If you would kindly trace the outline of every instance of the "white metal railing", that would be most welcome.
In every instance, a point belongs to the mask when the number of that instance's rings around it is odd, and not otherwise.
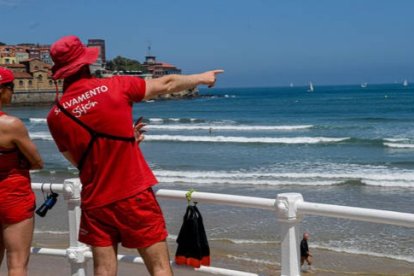
[[[276,199],[198,192],[192,192],[192,200],[205,203],[229,205],[246,208],[258,208],[276,212],[278,221],[281,225],[281,276],[295,276],[300,275],[299,248],[299,224],[304,215],[312,215],[323,216],[402,226],[414,228],[414,214],[372,209],[306,202],[303,199],[302,195],[297,193],[284,193],[276,195]],[[37,183],[32,183],[32,189],[37,190],[50,191],[63,193],[68,208],[69,230],[69,248],[65,249],[43,248],[32,248],[32,254],[50,255],[66,257],[70,261],[72,275],[82,276],[86,275],[86,262],[93,257],[89,247],[77,240],[80,220],[80,195],[81,185],[79,179],[67,179],[63,184]],[[218,275],[251,276],[259,274],[212,267],[202,267],[190,270],[204,272]],[[159,189],[156,193],[158,198],[185,200],[187,191]],[[118,255],[118,261],[125,262],[143,264],[142,258],[136,256]],[[173,265],[175,269],[190,269],[182,266]]]
[[[298,211],[300,215],[315,215],[339,218],[349,219],[370,222],[375,223],[388,224],[400,226],[410,227],[414,227],[414,215],[412,214],[403,213],[391,211],[370,209],[352,207],[332,205],[328,204],[321,204],[309,202],[301,202],[298,206]]]
[[[304,215],[312,215],[325,216],[370,222],[387,224],[410,227],[414,228],[414,214],[372,209],[343,206],[308,202],[304,202],[302,195],[298,193],[286,193],[278,194],[275,200],[263,198],[241,196],[227,195],[211,193],[193,192],[191,196],[193,201],[215,204],[222,204],[241,207],[256,208],[276,211],[278,221],[281,225],[281,236],[282,240],[281,247],[281,275],[286,276],[293,276],[300,275],[299,248],[299,228],[298,226]],[[186,191],[169,190],[161,189],[156,192],[157,197],[172,199],[185,199]]]
[[[66,257],[70,263],[71,269],[71,275],[76,276],[86,276],[87,261],[93,257],[89,247],[78,241],[78,236],[80,221],[80,216],[81,212],[80,207],[80,197],[81,185],[79,179],[66,179],[63,184],[53,183],[32,183],[32,190],[41,190],[45,192],[49,192],[62,193],[67,204],[69,225],[69,246],[67,249],[43,248],[31,247],[31,254],[44,255]],[[202,266],[196,269],[172,264],[175,270],[188,270],[200,272],[204,272],[217,275],[238,276],[256,276],[259,274],[221,268]],[[143,260],[141,257],[118,254],[118,260],[121,262],[144,264]]]

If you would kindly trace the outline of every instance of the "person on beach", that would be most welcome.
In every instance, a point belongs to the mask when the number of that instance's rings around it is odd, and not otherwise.
[[[54,64],[52,71],[54,80],[64,79],[63,95],[49,113],[47,119],[50,131],[60,151],[72,164],[78,168],[82,184],[81,203],[82,213],[78,240],[92,247],[95,275],[117,275],[117,247],[119,243],[128,248],[136,248],[143,259],[151,275],[172,275],[166,239],[167,231],[163,215],[151,187],[158,182],[146,162],[137,144],[136,137],[142,124],[133,129],[132,110],[133,103],[154,98],[161,94],[173,93],[201,85],[214,86],[216,79],[216,75],[224,71],[215,70],[193,75],[168,75],[156,79],[144,80],[138,77],[124,76],[116,76],[108,78],[95,78],[90,74],[89,65],[94,63],[98,56],[98,49],[85,47],[77,36],[66,36],[53,43],[50,51]]]
[[[29,137],[27,129],[21,120],[2,111],[2,106],[10,104],[14,87],[13,81],[14,77],[13,72],[0,66],[0,266],[6,252],[8,272],[9,275],[27,275],[27,268],[29,260],[34,224],[35,196],[31,188],[30,169],[41,169],[43,166],[43,162],[35,146]]]
[[[310,253],[308,245],[309,233],[305,232],[303,235],[303,238],[300,244],[301,262],[301,266],[303,266],[305,261],[306,261],[310,269],[314,269],[312,267],[312,254]]]

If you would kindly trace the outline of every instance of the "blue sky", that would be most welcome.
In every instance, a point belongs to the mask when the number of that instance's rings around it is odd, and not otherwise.
[[[210,0],[206,1],[176,0],[139,1],[133,0],[116,1],[96,0],[73,0],[69,1],[43,0],[0,0],[2,27],[0,31],[0,41],[9,44],[28,42],[50,44],[62,36],[70,34],[78,35],[85,44],[89,38],[105,39],[108,59],[119,55],[143,61],[149,42],[153,53],[159,60],[171,63],[183,69],[183,73],[193,73],[222,67],[226,73],[221,76],[218,85],[225,87],[284,86],[292,82],[296,85],[303,85],[309,81],[318,84],[390,83],[407,79],[414,83],[414,0],[300,0]]]

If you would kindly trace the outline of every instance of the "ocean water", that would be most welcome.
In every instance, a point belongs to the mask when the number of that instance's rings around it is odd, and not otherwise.
[[[316,87],[314,92],[307,92],[305,87],[281,88],[221,88],[201,90],[201,97],[190,100],[154,101],[135,104],[133,117],[144,116],[148,131],[141,147],[160,184],[155,187],[186,190],[193,188],[198,191],[275,198],[279,192],[300,192],[306,201],[380,209],[414,213],[414,87],[404,87],[399,84],[371,85],[366,88],[355,86],[332,86]],[[205,204],[199,204],[211,244],[218,259],[225,263],[237,260],[259,265],[277,265],[280,260],[280,239],[275,215],[271,212]],[[383,257],[414,262],[414,229],[318,217],[305,217],[300,229],[311,233],[310,248]],[[50,106],[34,107],[8,107],[8,112],[22,118],[45,160],[45,170],[32,172],[33,182],[62,183],[63,179],[77,177],[77,170],[69,165],[58,152],[47,129],[45,118]],[[57,206],[50,210],[47,216],[36,220],[36,233],[63,238],[68,236],[64,200],[60,198]],[[179,230],[186,202],[161,200],[172,243]],[[38,193],[38,205],[44,200]]]

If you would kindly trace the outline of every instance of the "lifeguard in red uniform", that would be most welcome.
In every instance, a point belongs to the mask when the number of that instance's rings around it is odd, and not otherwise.
[[[151,188],[157,181],[138,147],[133,126],[132,111],[132,103],[153,98],[161,94],[172,93],[192,88],[202,84],[210,86],[215,85],[216,75],[223,70],[215,70],[193,75],[170,75],[155,79],[145,80],[137,77],[117,76],[102,79],[92,77],[89,70],[89,65],[94,63],[98,57],[98,49],[85,47],[77,36],[65,36],[51,46],[51,56],[55,64],[52,69],[54,79],[64,79],[63,95],[52,109],[47,118],[49,129],[60,151],[72,164],[78,168],[82,184],[81,203],[82,211],[79,240],[91,246],[94,258],[95,275],[117,275],[117,247],[119,243],[128,248],[136,248],[142,257],[151,275],[172,275],[166,241],[167,232],[163,215]]]

